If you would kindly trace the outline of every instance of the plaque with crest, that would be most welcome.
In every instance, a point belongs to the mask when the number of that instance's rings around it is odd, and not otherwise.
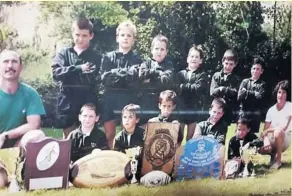
[[[68,188],[69,169],[71,149],[71,140],[58,140],[51,138],[47,138],[41,141],[28,143],[26,147],[26,153],[25,174],[24,185],[27,190],[45,189],[58,188]]]
[[[175,154],[177,146],[177,142],[179,129],[179,123],[170,123],[162,122],[164,123],[156,122],[152,122],[147,124],[146,132],[146,136],[143,150],[142,175],[144,175],[154,170],[158,170],[163,171],[169,175],[172,173],[174,165]]]

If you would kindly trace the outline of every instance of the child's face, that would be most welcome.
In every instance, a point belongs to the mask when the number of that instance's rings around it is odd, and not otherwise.
[[[89,43],[90,41],[93,37],[93,32],[91,35],[89,31],[89,30],[84,29],[80,29],[77,27],[75,27],[73,32],[72,34],[74,43],[77,48],[83,49],[87,49],[89,47]]]
[[[263,72],[262,66],[259,64],[254,64],[251,69],[251,73],[252,79],[256,80],[260,78],[260,77]]]
[[[122,115],[122,122],[123,126],[126,130],[127,131],[134,131],[134,130],[136,126],[139,121],[139,119],[137,118],[135,113],[128,111],[124,111]]]
[[[153,46],[152,49],[151,54],[152,52],[152,58],[158,62],[159,62],[159,63],[163,61],[167,54],[167,47],[165,42],[157,41],[156,41]]]
[[[248,131],[248,128],[246,124],[238,123],[237,126],[237,130],[236,128],[237,132],[237,136],[240,138],[238,139],[242,139],[247,135]]]
[[[209,113],[210,117],[210,121],[215,122],[213,123],[217,123],[222,117],[224,113],[223,109],[217,104],[214,104],[212,108],[210,109]]]
[[[189,54],[187,58],[188,67],[192,70],[195,70],[200,67],[201,63],[202,63],[202,59],[201,59],[199,51],[195,50],[192,50]]]
[[[225,59],[223,62],[223,67],[224,73],[228,73],[226,74],[232,73],[233,70],[236,65],[236,64],[233,60],[229,60]]]
[[[280,88],[279,89],[277,92],[277,103],[285,103],[287,99],[287,92],[284,90]]]
[[[94,127],[96,122],[98,122],[99,118],[100,117],[96,115],[95,111],[89,108],[85,108],[87,107],[83,108],[83,110],[81,114],[79,114],[79,120],[81,123],[82,128],[92,128]]]
[[[116,38],[116,40],[119,45],[122,49],[131,49],[134,44],[135,40],[134,39],[134,35],[131,29],[129,28],[121,28]]]
[[[167,101],[163,100],[162,102],[158,104],[158,106],[161,112],[161,115],[164,117],[168,117],[170,116],[172,112],[175,108],[176,104],[175,106],[172,101]]]

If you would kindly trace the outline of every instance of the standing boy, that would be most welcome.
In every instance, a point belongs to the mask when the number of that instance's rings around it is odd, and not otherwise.
[[[261,114],[262,112],[266,89],[266,84],[261,78],[261,76],[264,70],[263,68],[264,64],[263,60],[260,56],[259,58],[254,58],[253,63],[251,69],[251,77],[243,80],[240,85],[238,95],[238,99],[240,106],[240,115],[242,115],[246,117],[247,118],[252,120],[251,125],[251,131],[254,133],[258,133],[259,131],[260,124],[261,120]]]
[[[97,128],[96,124],[99,120],[99,116],[95,105],[91,103],[86,103],[88,104],[83,105],[80,111],[79,118],[81,125],[79,128],[73,131],[68,135],[68,139],[72,140],[71,141],[71,160],[74,162],[79,159],[91,153],[92,151],[93,150],[97,148],[103,150],[109,149],[107,140],[105,135],[102,131]]]
[[[112,149],[116,130],[116,121],[121,114],[121,110],[125,105],[136,102],[137,92],[138,86],[137,84],[139,67],[142,62],[141,57],[133,52],[132,48],[134,44],[136,35],[136,28],[134,24],[129,21],[125,21],[118,26],[116,30],[116,40],[119,46],[117,51],[113,51],[106,54],[103,58],[100,73],[101,71],[101,77],[102,83],[105,87],[103,98],[104,103],[103,104],[102,114],[101,118],[104,123],[105,132],[109,143],[110,148]]]
[[[174,68],[172,63],[166,58],[168,50],[168,38],[162,35],[158,35],[153,38],[151,45],[152,58],[149,58],[145,61],[142,64],[139,71],[139,79],[141,82],[140,87],[141,91],[138,95],[139,99],[139,103],[142,109],[142,119],[140,119],[140,124],[145,124],[149,119],[153,117],[159,113],[157,110],[156,103],[158,99],[160,92],[172,88],[172,80]]]
[[[207,74],[202,70],[201,66],[203,59],[203,53],[200,47],[194,45],[189,51],[187,59],[188,67],[184,70],[181,71],[176,74],[176,82],[178,86],[178,90],[180,93],[179,100],[180,98],[179,107],[183,112],[181,116],[181,123],[187,124],[187,132],[186,141],[192,138],[196,126],[196,122],[200,122],[202,118],[204,107],[203,109],[204,103],[204,99],[206,98],[207,80]]]
[[[237,64],[237,56],[234,51],[230,50],[227,50],[224,54],[223,58],[222,59],[223,69],[219,72],[217,72],[213,75],[210,88],[210,95],[216,98],[223,98],[226,102],[226,107],[225,111],[224,120],[229,124],[235,121],[237,115],[238,109],[237,98],[238,90],[240,82],[238,77],[232,73]]]
[[[56,55],[52,65],[53,79],[58,82],[59,90],[57,97],[57,111],[58,127],[63,128],[64,139],[75,128],[78,121],[78,114],[83,104],[90,102],[97,105],[97,93],[96,91],[98,71],[100,66],[101,56],[94,52],[89,46],[90,40],[94,37],[92,24],[87,18],[79,18],[72,24],[72,34],[74,43],[73,47],[64,48],[58,53]]]

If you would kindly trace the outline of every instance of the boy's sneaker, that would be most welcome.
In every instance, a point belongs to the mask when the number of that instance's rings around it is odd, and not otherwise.
[[[280,163],[276,162],[273,164],[272,165],[270,168],[271,169],[279,169],[282,165],[281,161]]]

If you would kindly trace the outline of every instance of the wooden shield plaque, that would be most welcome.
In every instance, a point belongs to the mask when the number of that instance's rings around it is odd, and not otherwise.
[[[71,140],[58,140],[51,138],[47,138],[41,141],[28,143],[26,147],[26,155],[25,172],[24,185],[27,190],[43,189],[60,188],[68,188],[69,169],[71,149]]]
[[[200,179],[210,177],[220,179],[222,174],[223,165],[221,161],[224,157],[222,158],[220,154],[219,150],[221,146],[213,137],[202,136],[197,138],[194,138],[188,141],[184,147],[181,147],[177,150],[176,159],[175,177],[176,181],[181,181],[189,179]]]
[[[142,175],[144,175],[154,170],[159,170],[163,171],[169,175],[172,173],[173,168],[178,136],[179,127],[179,123],[166,123],[148,122],[146,130],[146,137],[143,150]]]
[[[109,150],[105,150],[98,152],[94,152],[76,161],[73,165],[71,172],[72,179],[72,183],[77,187],[93,188],[94,187],[102,188],[107,187],[112,187],[119,186],[128,182],[125,176],[125,168],[127,164],[130,160],[126,154],[120,152]]]

